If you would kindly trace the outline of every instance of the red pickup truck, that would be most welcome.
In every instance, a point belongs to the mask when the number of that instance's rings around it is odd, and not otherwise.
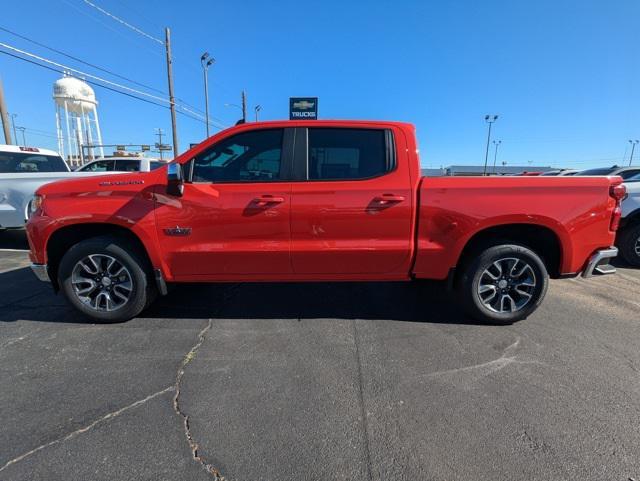
[[[472,317],[496,323],[509,323],[526,317],[538,307],[545,296],[549,278],[614,273],[608,261],[618,253],[613,244],[625,189],[619,177],[421,177],[414,126],[405,123],[368,121],[281,121],[244,124],[225,130],[176,158],[174,162],[153,172],[111,175],[55,182],[37,190],[27,227],[34,273],[62,291],[73,306],[98,321],[122,321],[138,315],[159,294],[167,294],[167,283],[192,282],[292,281],[409,281],[415,279],[448,280]]]

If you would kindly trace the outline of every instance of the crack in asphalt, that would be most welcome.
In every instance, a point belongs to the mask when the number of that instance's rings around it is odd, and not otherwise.
[[[223,481],[224,479],[216,468],[205,460],[199,453],[199,445],[194,439],[190,429],[189,415],[184,412],[180,406],[180,384],[185,372],[186,366],[194,359],[196,354],[206,337],[206,333],[211,329],[213,320],[209,319],[207,325],[199,332],[196,344],[191,349],[185,356],[178,370],[174,387],[175,391],[173,402],[173,407],[176,414],[182,418],[185,435],[190,448],[192,452],[192,456],[195,461],[199,463],[206,472],[212,475],[215,480]]]
[[[205,471],[212,476],[215,481],[225,481],[225,478],[220,474],[219,470],[205,460],[199,449],[199,445],[195,440],[191,432],[190,419],[189,415],[183,411],[180,405],[181,382],[184,375],[186,366],[195,358],[197,352],[206,339],[206,334],[212,327],[213,319],[209,318],[207,325],[199,332],[196,342],[188,353],[184,357],[178,369],[174,386],[175,392],[173,400],[173,408],[177,415],[182,418],[184,433],[192,453],[193,460],[200,464]],[[230,299],[240,284],[234,284],[224,293],[221,305]]]
[[[358,394],[362,420],[364,436],[363,444],[364,445],[367,469],[367,479],[372,481],[371,463],[368,422],[366,410],[364,402],[363,379],[360,353],[359,350],[359,341],[357,329],[357,320],[353,318],[353,330],[355,353],[357,368]]]
[[[115,411],[109,413],[103,416],[83,427],[54,440],[39,446],[19,456],[8,461],[0,467],[0,472],[34,454],[46,448],[69,440],[92,429],[97,425],[111,420],[119,416],[129,410],[137,407],[153,399],[174,389],[174,384],[164,389],[134,402]]]

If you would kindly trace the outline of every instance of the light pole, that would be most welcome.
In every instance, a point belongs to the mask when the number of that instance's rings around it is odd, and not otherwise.
[[[26,143],[25,132],[26,128],[24,127],[14,127],[18,130],[21,131],[22,135],[23,142],[23,146],[26,147]],[[17,142],[17,137],[16,139],[16,144]]]
[[[206,133],[207,139],[210,135],[209,124],[209,111],[208,88],[208,69],[215,61],[214,57],[210,57],[209,52],[204,52],[201,57],[201,63],[203,70],[204,82],[205,104],[206,128]]]
[[[496,172],[496,164],[498,148],[502,142],[501,140],[494,140],[493,143],[495,146],[494,158],[493,167],[493,174],[497,173]]]
[[[489,125],[488,129],[488,133],[486,147],[485,160],[484,164],[483,175],[487,176],[487,167],[489,148],[491,133],[492,123],[498,119],[498,115],[485,115],[485,120]]]
[[[258,114],[261,110],[262,109],[261,105],[257,105],[254,107],[255,115],[255,122],[258,122]]]
[[[635,147],[640,141],[638,140],[629,140],[629,143],[631,143],[632,147],[629,164],[630,167],[632,164],[634,153]]]

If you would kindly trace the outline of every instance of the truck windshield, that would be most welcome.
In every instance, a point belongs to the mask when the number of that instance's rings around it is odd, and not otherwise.
[[[69,170],[61,157],[32,153],[4,152],[0,152],[0,173],[54,172],[68,172]]]

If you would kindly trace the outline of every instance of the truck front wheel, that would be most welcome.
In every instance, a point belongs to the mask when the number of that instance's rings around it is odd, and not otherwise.
[[[155,289],[151,281],[143,255],[120,239],[110,236],[102,236],[81,241],[69,249],[61,260],[58,271],[59,284],[67,299],[73,306],[84,314],[99,322],[118,322],[128,320],[138,315],[150,302],[155,296]]]
[[[548,274],[544,264],[538,255],[526,247],[512,244],[504,244],[490,247],[478,252],[463,268],[457,284],[458,291],[462,298],[465,309],[470,316],[481,321],[496,324],[509,324],[525,318],[536,310],[544,298],[548,287]]]

